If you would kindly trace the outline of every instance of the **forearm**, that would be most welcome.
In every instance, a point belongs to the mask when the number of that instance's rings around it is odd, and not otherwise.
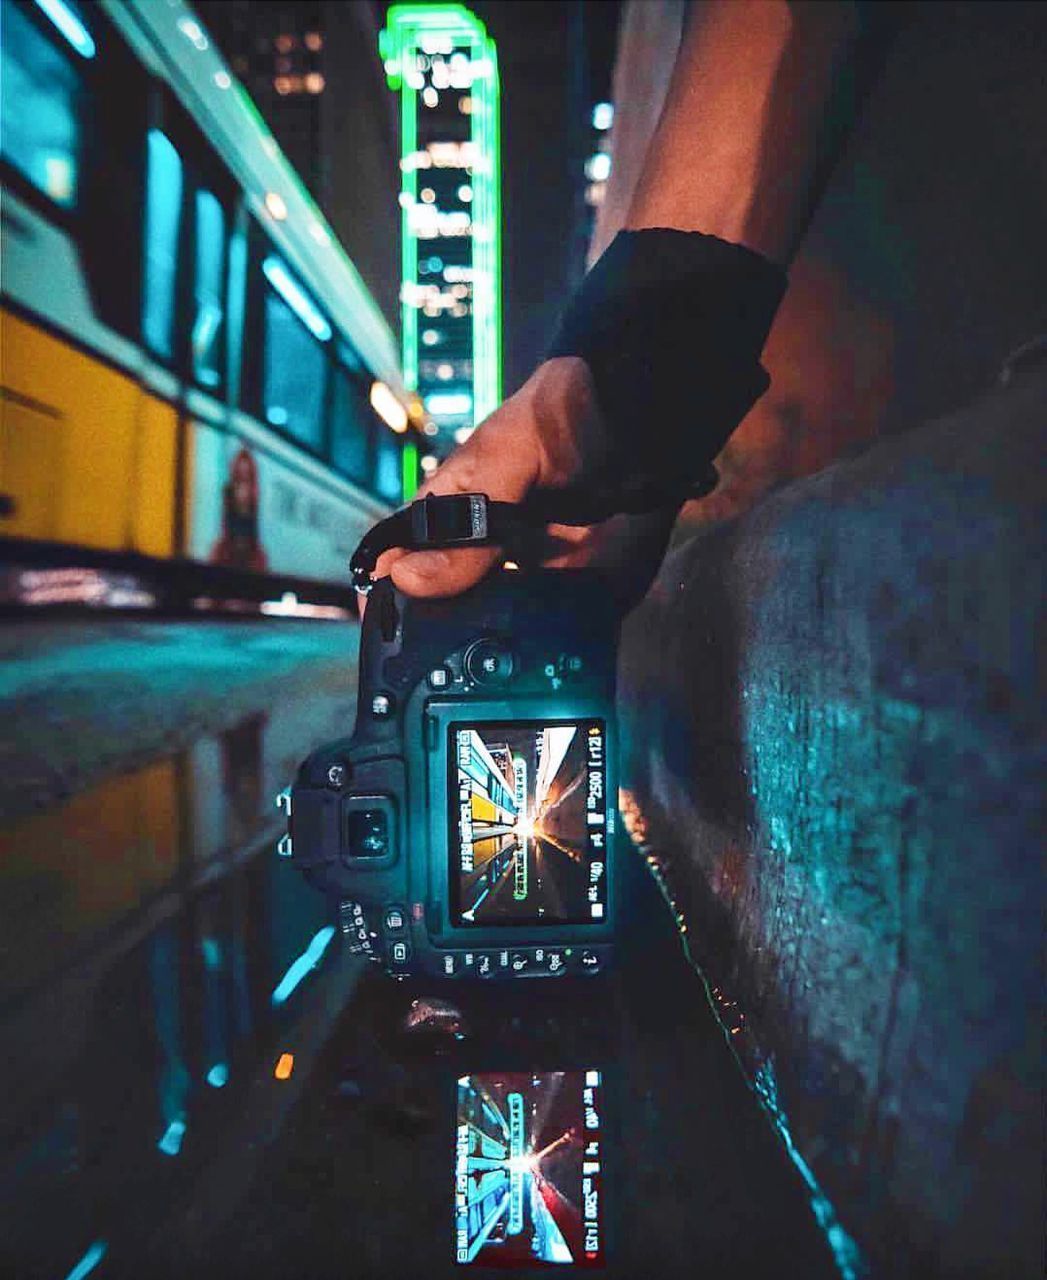
[[[694,5],[684,32],[667,99],[624,224],[630,230],[660,227],[702,232],[748,247],[783,265],[790,260],[805,230],[827,172],[845,138],[857,105],[855,61],[866,38],[855,5],[848,2],[787,3],[783,0],[708,0]]]
[[[693,10],[675,65],[669,92],[626,218],[625,230],[662,234],[617,235],[568,307],[546,363],[423,485],[423,493],[484,492],[504,502],[530,502],[553,523],[602,522],[613,513],[653,511],[654,565],[679,503],[715,478],[711,460],[768,383],[758,360],[786,281],[783,269],[794,251],[861,97],[861,85],[844,92],[865,45],[857,8],[849,3],[788,6],[781,0],[709,0]],[[450,596],[477,582],[497,559],[497,549],[469,549],[447,552],[387,552],[377,567],[411,595]],[[571,549],[557,564],[592,562],[592,531],[569,540]],[[681,403],[681,378],[695,391]]]

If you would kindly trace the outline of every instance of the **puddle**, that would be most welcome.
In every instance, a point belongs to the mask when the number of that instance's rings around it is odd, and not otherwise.
[[[328,905],[272,850],[281,824],[272,800],[310,748],[351,726],[353,708],[323,692],[311,698],[300,693],[247,715],[226,731],[203,736],[178,753],[98,784],[49,812],[24,819],[4,833],[0,863],[0,1036],[9,1048],[0,1107],[5,1225],[0,1234],[0,1255],[27,1265],[21,1273],[66,1275],[82,1255],[111,1267],[110,1235],[125,1235],[132,1202],[157,1207],[185,1178],[174,1166],[200,1162],[235,1120],[252,1085],[296,1097],[303,1073],[274,1077],[274,1063],[287,1052],[300,1062],[352,990],[358,967],[338,957]],[[309,1002],[319,987],[336,993],[333,1011]]]
[[[553,1097],[549,1080],[601,1080],[601,1175],[608,1184],[598,1245],[607,1276],[778,1275],[782,1248],[809,1278],[835,1274],[798,1180],[733,1064],[651,877],[632,862],[620,967],[607,977],[526,984],[498,991],[486,984],[395,984],[343,952],[328,906],[273,849],[281,825],[272,801],[309,749],[350,729],[353,710],[344,698],[298,689],[167,756],[110,779],[8,829],[0,863],[0,1035],[7,1050],[0,1106],[1,1272],[29,1276],[317,1276],[461,1276],[456,1260],[456,1096],[476,1122],[480,1101],[462,1101],[462,1079],[484,1080],[490,1125],[496,1094],[513,1126],[513,1097]],[[565,1113],[550,1127],[520,1115],[517,1163],[472,1173],[488,1197],[473,1244],[489,1257],[503,1237],[501,1196],[520,1172],[531,1191],[516,1219],[539,1224],[547,1258],[583,1238],[566,1172],[581,1120]],[[491,1128],[479,1163],[497,1161],[498,1133]],[[542,1145],[525,1168],[527,1134]]]

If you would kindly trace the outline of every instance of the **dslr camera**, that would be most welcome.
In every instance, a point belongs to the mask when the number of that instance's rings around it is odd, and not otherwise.
[[[374,584],[362,628],[357,718],[352,735],[327,744],[307,757],[281,801],[289,820],[281,848],[312,885],[338,899],[342,929],[351,944],[393,973],[494,980],[594,975],[610,964],[619,899],[613,846],[617,794],[614,694],[619,610],[606,579],[586,570],[498,570],[464,595],[438,601],[408,598],[387,577]],[[400,515],[428,525],[411,545],[463,546],[490,543],[484,494],[418,501]]]

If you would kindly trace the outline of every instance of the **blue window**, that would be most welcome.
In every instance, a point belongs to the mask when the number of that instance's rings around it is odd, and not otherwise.
[[[338,471],[359,484],[370,487],[370,439],[373,417],[364,387],[341,366],[336,366],[333,377],[331,409],[331,439],[332,463]]]
[[[376,441],[375,489],[382,498],[394,504],[399,504],[402,499],[402,475],[401,448],[399,439],[384,425],[377,428]]]
[[[168,359],[173,359],[179,234],[182,207],[183,167],[179,153],[164,133],[157,129],[150,129],[147,140],[147,170],[142,328],[145,342],[155,354]]]
[[[291,307],[277,293],[267,291],[264,306],[263,411],[269,422],[287,432],[300,442],[316,450],[322,445],[323,409],[326,362],[323,348]]]
[[[83,84],[73,57],[47,37],[31,19],[9,0],[3,0],[0,12],[3,36],[0,46],[0,113],[3,121],[0,142],[3,157],[35,187],[62,208],[74,208],[77,202],[81,151],[81,116],[83,108]]]
[[[211,388],[219,386],[221,380],[220,343],[223,319],[223,285],[226,245],[225,213],[218,199],[210,191],[199,189],[195,198],[195,260],[194,315],[192,330],[192,361],[194,378],[203,386]]]

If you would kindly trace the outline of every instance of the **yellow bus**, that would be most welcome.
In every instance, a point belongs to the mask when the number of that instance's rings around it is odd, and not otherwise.
[[[362,280],[193,10],[179,0],[2,0],[0,176],[3,182],[0,311],[0,533],[6,564],[52,567],[22,576],[25,599],[62,587],[53,567],[81,563],[179,569],[224,565],[226,575],[261,583],[295,580],[303,589],[347,581],[346,562],[363,531],[414,492],[422,413],[400,375],[396,340]]]

